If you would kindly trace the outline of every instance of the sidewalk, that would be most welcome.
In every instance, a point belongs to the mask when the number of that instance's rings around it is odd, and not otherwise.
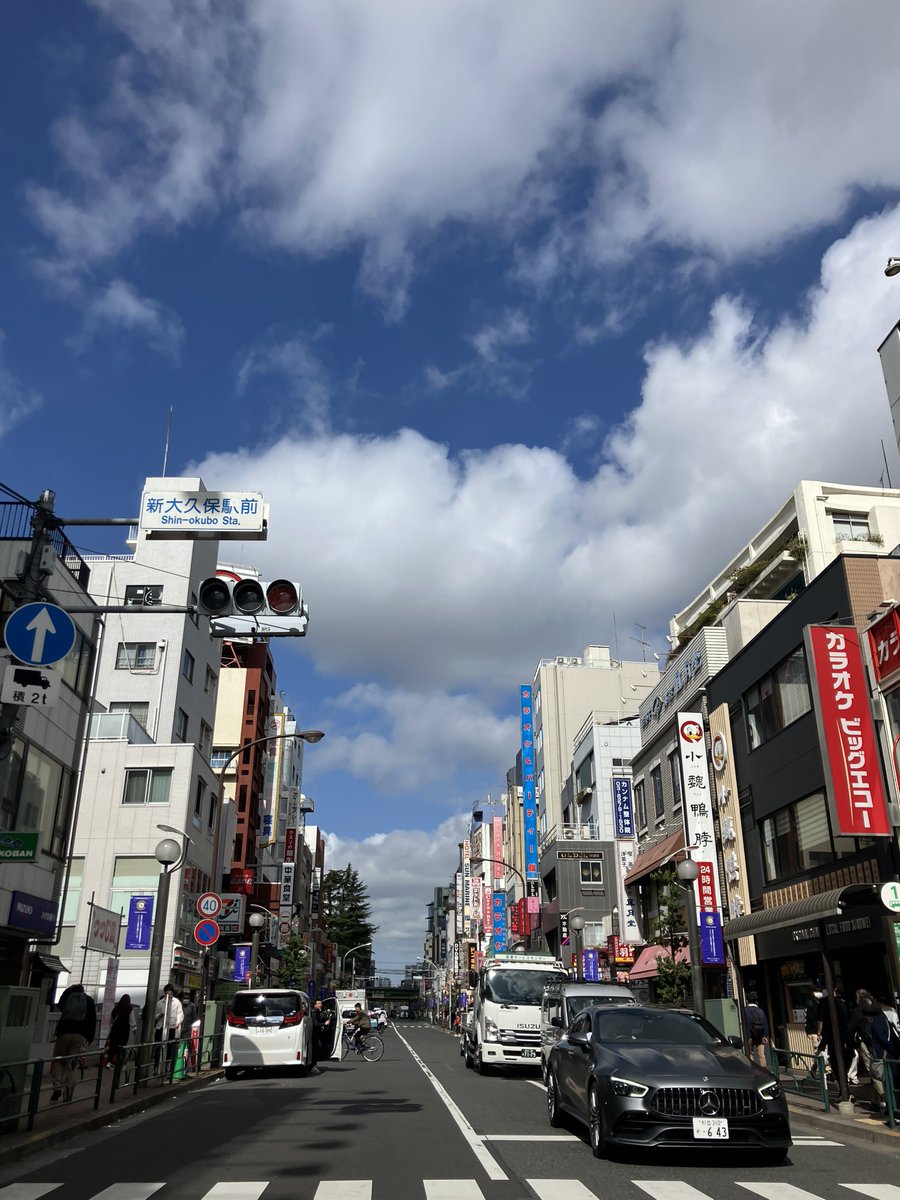
[[[99,1108],[94,1110],[94,1088],[85,1084],[77,1086],[75,1097],[71,1102],[40,1108],[36,1115],[33,1131],[27,1132],[25,1117],[19,1118],[16,1131],[0,1134],[0,1165],[9,1164],[76,1136],[83,1132],[104,1127],[133,1114],[139,1113],[220,1079],[224,1072],[219,1068],[212,1068],[173,1083],[163,1082],[154,1079],[135,1096],[131,1087],[120,1087],[113,1103],[108,1102],[109,1086],[102,1086]]]
[[[867,1107],[857,1107],[854,1114],[840,1114],[834,1105],[829,1113],[824,1112],[819,1100],[787,1093],[792,1129],[801,1124],[837,1141],[851,1139],[874,1144],[882,1148],[900,1150],[900,1127],[891,1130],[883,1124],[883,1116],[878,1116],[868,1111]]]

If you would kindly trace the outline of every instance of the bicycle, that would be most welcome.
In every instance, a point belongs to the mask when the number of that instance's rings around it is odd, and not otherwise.
[[[384,1050],[384,1044],[380,1037],[370,1032],[363,1033],[361,1039],[361,1045],[358,1049],[345,1027],[342,1034],[342,1060],[350,1053],[361,1056],[368,1062],[378,1061],[382,1057]]]

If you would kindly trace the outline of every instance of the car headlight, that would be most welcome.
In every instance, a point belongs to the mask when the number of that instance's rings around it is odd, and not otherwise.
[[[499,1041],[499,1029],[496,1023],[488,1017],[485,1022],[485,1026],[484,1041]]]
[[[649,1087],[622,1077],[614,1076],[610,1078],[610,1085],[611,1089],[615,1095],[637,1098],[643,1097],[649,1092]]]
[[[758,1091],[762,1099],[769,1101],[774,1100],[782,1095],[782,1089],[780,1084],[777,1080],[773,1080],[759,1087]]]

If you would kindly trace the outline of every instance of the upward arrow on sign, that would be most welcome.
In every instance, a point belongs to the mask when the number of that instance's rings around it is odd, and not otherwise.
[[[26,630],[35,632],[31,660],[37,662],[42,660],[45,640],[48,634],[55,634],[57,630],[46,607],[41,607],[32,619],[26,626]]]

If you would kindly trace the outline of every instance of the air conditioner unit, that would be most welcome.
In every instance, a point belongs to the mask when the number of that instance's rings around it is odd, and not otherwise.
[[[562,835],[565,840],[575,840],[576,834],[575,830],[570,827],[566,827],[563,831],[563,835]]]
[[[590,840],[592,836],[592,830],[590,825],[586,825],[581,827],[580,834],[581,838]]]

